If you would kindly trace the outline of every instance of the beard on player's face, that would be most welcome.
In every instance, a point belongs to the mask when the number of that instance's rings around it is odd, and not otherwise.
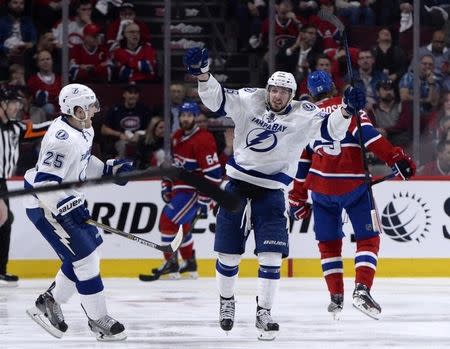
[[[180,126],[183,130],[188,131],[192,130],[194,128],[195,124],[195,118],[193,117],[184,117],[180,119]]]

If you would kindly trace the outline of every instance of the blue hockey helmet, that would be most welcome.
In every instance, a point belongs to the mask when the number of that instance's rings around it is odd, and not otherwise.
[[[179,108],[179,112],[180,114],[184,112],[192,113],[194,116],[198,116],[200,113],[200,109],[197,103],[195,102],[184,102]]]
[[[324,71],[318,70],[309,74],[307,81],[307,87],[311,95],[315,97],[320,94],[325,93],[331,92],[333,89],[333,83],[331,78],[329,74]]]

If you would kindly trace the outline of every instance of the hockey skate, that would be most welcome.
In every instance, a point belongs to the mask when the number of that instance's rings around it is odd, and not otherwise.
[[[381,308],[379,304],[371,297],[370,292],[366,285],[357,283],[354,290],[353,295],[353,306],[359,310],[363,313],[376,320],[378,320],[381,312]]]
[[[17,287],[18,285],[18,277],[15,275],[13,275],[5,273],[6,274],[0,274],[0,287]]]
[[[273,321],[270,309],[266,309],[261,307],[257,304],[256,317],[256,327],[259,333],[257,338],[260,340],[268,340],[266,341],[274,340],[279,330],[279,324]]]
[[[49,289],[45,293],[40,295],[37,299],[35,303],[35,307],[31,308],[26,311],[29,316],[39,325],[45,330],[52,335],[57,338],[61,338],[66,331],[68,327],[64,320],[64,317],[61,309],[58,303],[55,301],[51,292],[55,285],[54,281]]]
[[[125,340],[127,337],[125,330],[124,325],[120,323],[116,320],[108,315],[106,315],[97,320],[88,319],[88,324],[92,332],[97,333],[97,341],[118,341]]]
[[[194,279],[198,279],[197,264],[195,256],[195,250],[193,250],[193,252],[192,257],[188,259],[183,261],[180,265],[179,272],[181,277],[183,278]]]
[[[235,311],[235,300],[233,295],[231,298],[225,298],[221,296],[220,295],[220,300],[219,321],[221,329],[228,332],[229,331],[233,328],[234,323]]]
[[[334,320],[339,320],[340,318],[341,313],[343,309],[343,303],[344,301],[343,294],[332,294],[330,303],[327,308],[328,312],[332,315]]]
[[[142,281],[154,281],[160,279],[178,280],[180,277],[179,267],[177,255],[175,252],[172,257],[168,260],[159,268],[154,268],[151,270],[152,274],[140,274],[138,278]]]

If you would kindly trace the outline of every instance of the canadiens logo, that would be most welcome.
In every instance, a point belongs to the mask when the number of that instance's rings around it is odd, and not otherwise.
[[[246,147],[256,152],[266,152],[271,150],[277,145],[278,141],[276,134],[276,131],[268,130],[261,128],[252,129],[248,134],[246,138]]]
[[[400,242],[405,242],[414,241],[420,242],[425,236],[429,232],[428,228],[431,224],[430,219],[431,219],[430,210],[422,200],[414,194],[410,195],[407,191],[405,195],[400,192],[398,195],[394,194],[392,201],[387,204],[383,210],[381,217],[381,223],[384,233],[394,240]]]

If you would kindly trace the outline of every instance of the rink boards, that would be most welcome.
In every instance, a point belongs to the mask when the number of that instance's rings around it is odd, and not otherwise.
[[[374,187],[374,193],[383,231],[381,248],[378,265],[378,276],[450,276],[450,181],[423,181],[385,182]],[[133,181],[125,187],[110,185],[85,188],[89,208],[94,219],[122,230],[131,232],[151,241],[159,242],[158,221],[163,205],[160,195],[160,181]],[[40,234],[27,219],[21,198],[12,198],[11,205],[14,215],[10,255],[9,271],[25,277],[50,277],[58,269],[59,262],[56,255]],[[101,248],[102,260],[102,273],[106,276],[125,276],[132,277],[159,264],[162,256],[158,251],[118,236],[103,233],[104,243]],[[321,276],[319,256],[313,230],[313,217],[310,221],[296,222],[290,227],[290,255],[283,265],[282,272],[284,276]],[[215,253],[213,247],[215,223],[215,217],[210,213],[208,218],[197,220],[194,231],[195,248],[199,262],[199,271],[201,276],[214,276]],[[355,247],[352,235],[353,230],[348,220],[344,216],[344,231],[346,235],[343,254],[346,276],[351,276],[353,272],[353,258]],[[257,263],[253,254],[254,243],[252,233],[247,243],[247,250],[240,268],[240,276],[255,276]],[[22,188],[22,182],[13,180],[8,183],[10,190]]]

